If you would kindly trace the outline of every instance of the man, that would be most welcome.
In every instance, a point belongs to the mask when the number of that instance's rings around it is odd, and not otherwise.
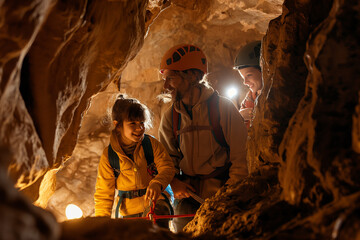
[[[165,147],[174,161],[177,172],[175,178],[170,182],[175,198],[175,214],[194,214],[201,204],[193,200],[197,197],[189,197],[194,193],[203,199],[213,196],[221,186],[239,181],[247,176],[246,148],[247,130],[242,117],[233,103],[229,100],[220,96],[206,82],[207,64],[206,57],[198,47],[192,45],[184,44],[169,49],[162,58],[160,69],[164,83],[164,88],[171,94],[173,105],[166,111],[162,117],[159,129],[159,140]],[[192,218],[175,218],[173,222],[176,231],[180,231]]]
[[[262,83],[262,78],[261,69],[259,63],[260,55],[261,41],[255,41],[248,44],[241,49],[238,54],[235,60],[234,67],[239,73],[243,79],[245,85],[249,87],[249,90],[245,98],[241,104],[240,112],[244,119],[247,127],[249,128],[251,123],[253,111],[255,104],[256,98],[260,95],[263,84]]]

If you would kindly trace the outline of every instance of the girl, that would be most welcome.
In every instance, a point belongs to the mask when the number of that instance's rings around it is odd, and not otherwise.
[[[156,202],[155,209],[155,213],[159,215],[170,214],[170,210],[169,201],[160,195],[174,177],[175,169],[172,160],[161,143],[154,138],[144,134],[147,127],[151,126],[151,122],[150,113],[147,107],[135,99],[125,98],[119,94],[112,109],[112,117],[115,128],[111,134],[109,146],[105,148],[99,162],[98,173],[96,185],[95,200],[95,216],[111,216],[112,209],[114,198],[115,188],[118,190],[117,207],[124,218],[129,217],[138,217],[146,214],[149,208],[149,200]],[[152,155],[153,159],[153,163],[149,162],[147,155]],[[114,163],[119,165],[114,168]]]

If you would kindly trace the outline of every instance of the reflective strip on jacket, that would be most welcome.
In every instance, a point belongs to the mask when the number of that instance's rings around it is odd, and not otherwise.
[[[113,131],[110,138],[110,142],[113,149],[119,157],[119,162],[121,171],[115,186],[115,178],[113,170],[109,163],[108,154],[108,147],[105,148],[99,162],[96,186],[96,191],[94,195],[95,203],[95,216],[111,216],[112,208],[114,200],[115,191],[115,187],[120,190],[126,191],[144,189],[154,182],[161,184],[163,190],[165,189],[172,179],[175,173],[174,165],[170,157],[161,143],[153,137],[150,138],[154,156],[154,162],[159,173],[154,178],[148,174],[147,167],[147,163],[141,143],[141,142],[138,143],[134,151],[134,161],[129,158],[124,152],[117,141],[117,137],[114,131]],[[120,212],[123,216],[135,214],[143,212],[148,205],[143,196],[131,199],[124,198],[120,208]]]

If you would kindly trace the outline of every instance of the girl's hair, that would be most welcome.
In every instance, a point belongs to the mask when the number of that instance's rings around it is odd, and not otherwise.
[[[122,125],[124,120],[133,121],[143,121],[145,126],[145,129],[149,129],[152,127],[152,123],[151,114],[147,106],[141,103],[137,99],[133,98],[126,98],[124,95],[120,94],[116,97],[116,99],[112,109],[112,117],[113,121],[116,120],[121,127]]]

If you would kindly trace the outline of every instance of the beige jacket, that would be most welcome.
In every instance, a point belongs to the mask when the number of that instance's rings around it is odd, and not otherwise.
[[[172,106],[167,110],[162,117],[159,130],[159,140],[165,147],[174,161],[175,166],[178,174],[180,169],[186,174],[192,176],[199,174],[207,175],[211,173],[218,167],[224,166],[226,162],[231,161],[230,176],[229,183],[242,179],[248,175],[246,156],[246,150],[247,130],[242,117],[233,103],[228,99],[220,96],[219,100],[220,122],[226,141],[230,148],[229,158],[225,150],[217,143],[210,129],[206,130],[197,130],[180,134],[180,146],[181,154],[177,149],[172,127]],[[202,87],[201,95],[199,100],[192,109],[192,120],[181,102],[174,103],[175,110],[181,114],[180,130],[192,125],[205,126],[210,126],[208,113],[207,100],[215,91],[211,88]]]
[[[141,142],[138,143],[134,151],[134,161],[129,158],[123,151],[118,142],[115,132],[113,131],[110,138],[110,142],[113,149],[119,157],[120,169],[121,171],[115,185],[115,178],[113,170],[108,159],[108,147],[105,148],[99,162],[96,186],[96,191],[94,196],[95,202],[95,216],[111,216],[111,215],[115,192],[115,186],[117,186],[117,189],[125,191],[143,189],[147,188],[153,182],[159,183],[164,190],[172,180],[175,173],[174,165],[170,157],[161,143],[151,136],[150,139],[154,156],[154,162],[159,173],[154,178],[147,173],[147,164]],[[121,215],[125,216],[143,212],[148,205],[143,196],[131,199],[124,198],[120,208]]]

